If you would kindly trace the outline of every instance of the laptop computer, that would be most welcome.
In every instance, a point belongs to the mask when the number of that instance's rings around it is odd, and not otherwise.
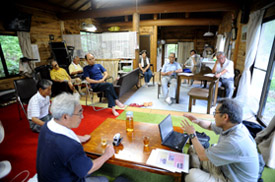
[[[158,125],[159,127],[162,144],[175,150],[178,151],[182,152],[182,150],[189,138],[188,134],[180,133],[173,130],[172,119],[170,114]]]

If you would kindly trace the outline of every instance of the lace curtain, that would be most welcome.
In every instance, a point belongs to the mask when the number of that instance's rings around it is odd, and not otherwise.
[[[87,53],[91,53],[98,59],[113,59],[124,58],[135,59],[135,50],[137,47],[136,32],[121,32],[119,33],[102,33],[98,34],[92,33],[94,34],[76,35],[63,35],[63,40],[65,40],[68,46],[74,46],[75,50],[74,55],[83,58]]]

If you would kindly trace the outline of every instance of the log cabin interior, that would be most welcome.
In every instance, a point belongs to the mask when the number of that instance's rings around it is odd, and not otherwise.
[[[0,54],[1,58],[0,69],[1,108],[14,99],[14,80],[32,76],[24,74],[19,69],[19,57],[26,57],[39,60],[31,63],[32,69],[45,65],[50,65],[49,60],[57,58],[50,43],[63,42],[71,56],[79,56],[84,64],[84,56],[88,51],[96,55],[96,59],[106,66],[111,63],[110,69],[111,75],[116,78],[122,69],[121,64],[125,61],[127,69],[130,65],[131,70],[137,69],[140,50],[147,50],[150,61],[153,65],[152,71],[156,74],[168,58],[169,52],[175,52],[179,63],[183,65],[188,58],[192,48],[205,59],[212,62],[214,51],[224,51],[227,58],[234,62],[234,69],[239,70],[241,74],[249,78],[241,80],[237,94],[237,98],[249,93],[250,98],[243,99],[244,106],[249,107],[255,121],[264,126],[268,125],[274,114],[275,98],[275,81],[274,77],[275,53],[274,31],[275,27],[275,3],[271,0],[264,0],[260,1],[254,0],[195,0],[191,1],[181,0],[68,0],[64,1],[56,0],[12,0],[8,1],[1,1],[0,14]],[[115,41],[115,37],[120,37],[122,53],[103,42],[99,48],[93,38],[98,39],[106,39]],[[28,56],[28,50],[24,50],[24,42],[19,47],[18,38],[21,32],[27,32],[32,48],[32,57]],[[257,32],[249,30],[251,15],[257,12],[262,14]],[[16,37],[17,41],[9,43],[5,41],[5,37]],[[17,43],[17,49],[20,53],[6,49],[13,49],[11,44]],[[255,49],[250,49],[253,43],[259,46]],[[241,91],[240,87],[249,87]],[[74,51],[69,52],[71,46]]]

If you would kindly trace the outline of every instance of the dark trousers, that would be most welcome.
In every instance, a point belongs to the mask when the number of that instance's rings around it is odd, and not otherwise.
[[[118,99],[118,97],[115,92],[113,85],[111,83],[105,82],[107,83],[100,83],[93,85],[93,90],[96,92],[100,91],[104,91],[104,93],[106,97],[108,100],[108,107],[110,108],[116,105],[114,101]]]

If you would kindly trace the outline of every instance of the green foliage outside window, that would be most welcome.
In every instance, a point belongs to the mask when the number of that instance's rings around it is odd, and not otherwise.
[[[3,53],[4,53],[4,55],[9,75],[15,75],[19,73],[19,61],[21,57],[23,57],[19,44],[19,41],[17,36],[12,36],[0,35],[0,41]],[[0,77],[5,77],[5,75],[2,63],[1,61],[0,70]]]

